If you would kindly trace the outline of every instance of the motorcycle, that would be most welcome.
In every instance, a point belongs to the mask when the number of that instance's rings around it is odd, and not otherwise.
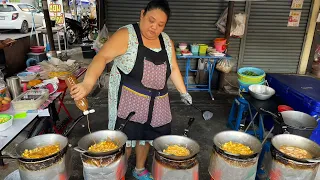
[[[81,22],[69,18],[65,18],[66,24],[66,31],[68,44],[72,45],[73,44],[77,42],[80,43],[82,42],[83,38],[87,38],[88,40],[93,41],[94,39],[95,34],[97,34],[98,30],[95,19],[90,19],[89,16],[83,16]]]

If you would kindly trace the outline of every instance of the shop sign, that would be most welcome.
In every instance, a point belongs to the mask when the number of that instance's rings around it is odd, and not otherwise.
[[[304,0],[292,0],[292,4],[291,9],[302,9]]]
[[[301,16],[301,10],[291,10],[289,15],[288,24],[287,26],[290,27],[299,27],[300,20]]]
[[[51,20],[56,22],[56,25],[60,26],[64,26],[65,22],[65,14],[63,10],[63,4],[62,0],[48,0],[49,10],[50,18]]]

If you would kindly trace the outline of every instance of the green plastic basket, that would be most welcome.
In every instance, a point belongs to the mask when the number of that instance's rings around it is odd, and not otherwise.
[[[242,82],[248,84],[257,84],[265,80],[266,73],[261,69],[253,67],[246,67],[239,69],[237,75],[238,73],[238,79]],[[242,73],[246,72],[247,71],[251,71],[259,75],[260,76],[249,76]]]

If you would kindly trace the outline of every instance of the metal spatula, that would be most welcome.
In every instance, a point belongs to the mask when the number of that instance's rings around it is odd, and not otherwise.
[[[204,120],[209,120],[213,117],[213,113],[211,111],[207,110],[202,110],[193,104],[190,105],[202,113],[202,116]]]

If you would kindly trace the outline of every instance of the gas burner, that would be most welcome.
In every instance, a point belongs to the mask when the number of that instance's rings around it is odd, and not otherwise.
[[[162,155],[155,151],[155,160],[159,163],[172,168],[175,169],[189,169],[197,165],[198,163],[198,162],[196,158],[197,157],[193,157],[185,160],[175,160],[169,159],[165,157],[161,156]]]

